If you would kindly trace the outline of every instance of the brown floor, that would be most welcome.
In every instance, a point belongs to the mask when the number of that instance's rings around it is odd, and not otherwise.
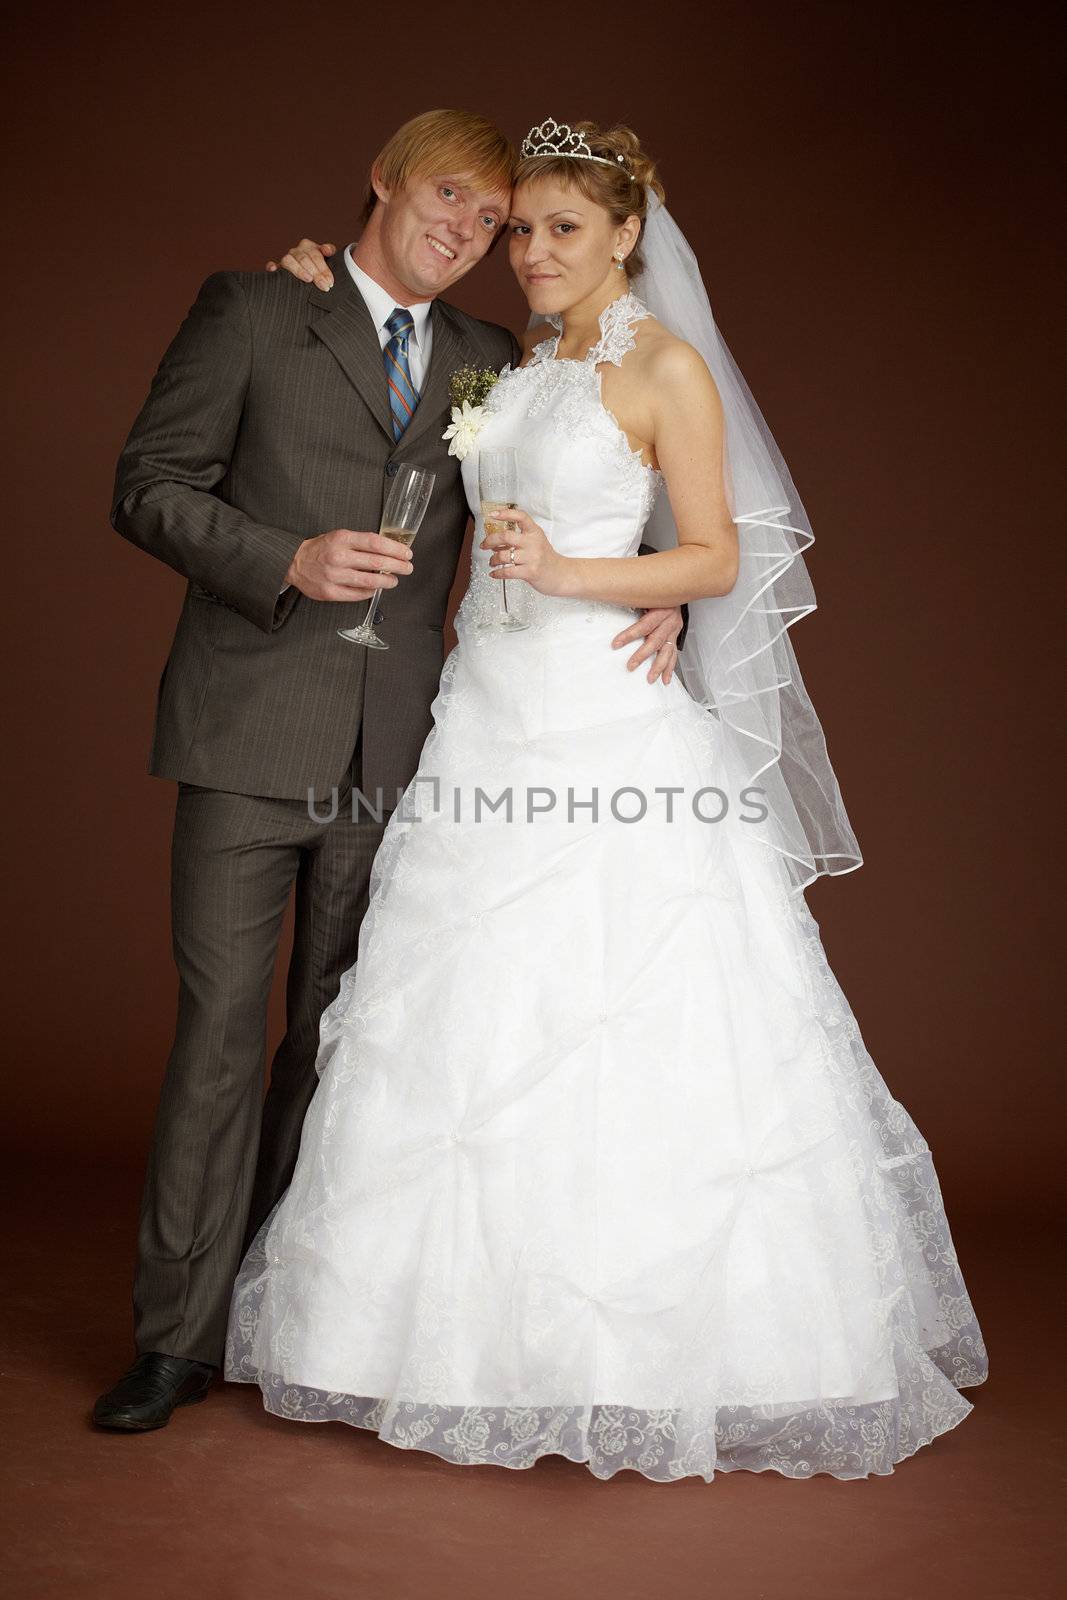
[[[950,1215],[967,1282],[990,1348],[992,1378],[968,1395],[976,1407],[963,1423],[884,1477],[845,1483],[824,1476],[801,1482],[742,1472],[669,1485],[654,1485],[628,1472],[602,1483],[578,1465],[550,1457],[528,1471],[460,1467],[342,1426],[287,1423],[263,1413],[255,1388],[217,1384],[206,1403],[179,1411],[168,1428],[139,1437],[102,1434],[87,1422],[92,1400],[131,1360],[129,1299],[132,1235],[140,1173],[51,1173],[25,1177],[5,1222],[14,1257],[5,1276],[3,1389],[5,1477],[0,1554],[18,1600],[39,1596],[217,1600],[332,1600],[366,1594],[377,1600],[587,1598],[592,1593],[628,1600],[730,1595],[741,1600],[925,1600],[1044,1600],[1055,1593],[1054,1544],[1062,1517],[1064,1418],[1048,1292],[1050,1258],[1064,1229],[1026,1219]]]

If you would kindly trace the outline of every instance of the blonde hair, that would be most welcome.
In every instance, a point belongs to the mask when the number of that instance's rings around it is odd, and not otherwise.
[[[451,172],[490,190],[498,190],[510,195],[518,158],[513,144],[492,122],[478,114],[453,110],[436,110],[417,115],[396,131],[371,164],[381,183],[390,190],[404,189],[413,178]],[[373,187],[368,188],[361,221],[365,227],[377,201]]]
[[[599,161],[564,156],[542,155],[521,159],[514,177],[515,184],[550,178],[574,189],[607,211],[614,225],[619,226],[632,214],[642,222],[638,240],[625,262],[627,274],[634,277],[644,268],[640,247],[648,207],[646,185],[664,201],[665,194],[654,160],[644,151],[636,132],[622,124],[605,131],[592,121],[580,121],[570,125],[574,131],[583,135],[592,154],[603,159]]]

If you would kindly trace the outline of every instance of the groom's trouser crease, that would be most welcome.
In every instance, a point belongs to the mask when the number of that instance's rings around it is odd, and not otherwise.
[[[305,1111],[318,1081],[314,1070],[321,1013],[337,993],[341,975],[355,961],[372,863],[384,826],[364,816],[354,824],[342,791],[334,821],[315,822],[303,801],[268,799],[179,785],[172,850],[172,929],[180,992],[176,1033],[162,1088],[142,1200],[134,1297],[135,1347],[221,1364],[232,1283],[246,1244],[291,1180]],[[294,942],[286,986],[286,1033],[273,1059],[267,1097],[262,1096],[268,1004],[285,909],[296,882]],[[358,746],[350,779],[359,784]]]

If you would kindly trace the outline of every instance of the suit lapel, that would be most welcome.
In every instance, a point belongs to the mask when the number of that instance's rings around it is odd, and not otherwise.
[[[367,405],[372,415],[392,444],[393,434],[381,346],[367,306],[342,260],[335,257],[334,288],[327,292],[312,286],[309,292],[309,325],[312,332],[326,345]]]
[[[344,264],[339,260],[334,270],[334,289],[325,292],[313,286],[309,290],[309,324],[312,332],[326,345],[367,405],[371,413],[391,443],[395,443],[380,343],[367,306]],[[472,360],[472,353],[439,301],[434,301],[431,308],[433,339],[431,361],[414,415],[397,445],[398,449],[440,418],[448,403],[451,377],[457,369]]]
[[[440,418],[449,400],[451,375],[471,359],[469,350],[454,327],[446,311],[436,299],[431,306],[432,335],[433,339],[430,367],[425,377],[418,405],[398,445],[398,449]]]

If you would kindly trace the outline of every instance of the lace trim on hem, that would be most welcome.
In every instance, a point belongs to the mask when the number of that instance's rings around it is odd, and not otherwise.
[[[259,1384],[264,1410],[283,1419],[313,1423],[338,1422],[376,1433],[381,1441],[401,1449],[416,1449],[457,1465],[494,1465],[514,1470],[529,1469],[545,1456],[557,1455],[587,1467],[596,1478],[607,1479],[629,1469],[652,1481],[670,1482],[698,1476],[710,1484],[717,1473],[739,1470],[774,1473],[798,1480],[823,1474],[844,1481],[891,1475],[896,1465],[963,1421],[974,1406],[953,1388],[946,1388],[938,1408],[929,1408],[930,1391],[864,1405],[826,1403],[775,1417],[773,1408],[719,1407],[650,1411],[619,1405],[542,1407],[460,1406],[359,1396],[288,1383],[281,1375],[257,1372],[245,1363],[226,1372],[227,1381]]]

